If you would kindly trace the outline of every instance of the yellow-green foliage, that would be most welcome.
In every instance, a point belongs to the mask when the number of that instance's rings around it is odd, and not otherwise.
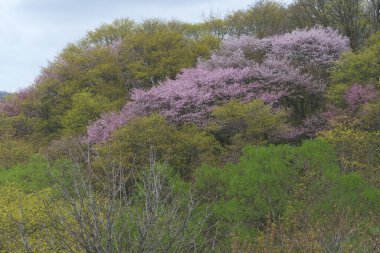
[[[358,114],[358,119],[360,128],[369,131],[380,131],[380,100],[379,100],[375,103],[367,104],[363,105]]]
[[[0,194],[0,253],[16,252],[42,252],[46,253],[69,252],[83,252],[69,233],[58,221],[59,217],[63,218],[73,226],[73,229],[79,229],[68,213],[67,205],[63,202],[58,200],[52,201],[57,194],[50,188],[46,188],[37,192],[31,193],[26,193],[15,185],[7,185],[0,187],[1,196]],[[67,251],[69,247],[72,251]]]
[[[225,21],[227,27],[235,33],[239,35],[244,34],[254,34],[256,37],[261,38],[274,35],[276,34],[280,34],[290,28],[289,20],[287,20],[287,11],[285,7],[281,4],[275,1],[257,1],[251,6],[246,10],[240,10],[228,15]]]
[[[323,138],[332,144],[338,154],[343,170],[351,171],[352,170],[371,168],[378,167],[380,164],[380,131],[370,131],[356,130],[348,128],[342,127],[336,127],[338,128],[329,131],[325,131],[320,134]]]
[[[133,167],[131,166],[141,167],[145,166],[151,150],[154,150],[156,160],[160,162],[166,162],[184,176],[189,177],[197,166],[202,162],[208,162],[212,161],[215,153],[218,149],[218,143],[213,137],[202,131],[193,125],[185,125],[181,127],[177,127],[168,123],[162,116],[156,114],[148,117],[137,118],[131,121],[124,127],[116,131],[112,136],[110,143],[99,147],[101,154],[100,162],[108,162],[113,161],[120,162],[127,167]]]
[[[101,112],[106,109],[104,105],[110,102],[104,97],[99,95],[98,96],[94,96],[87,92],[77,93],[78,94],[73,95],[72,100],[72,106],[70,110],[68,110],[62,118],[63,131],[67,135],[83,134],[85,131],[88,124],[93,121],[98,117],[99,117]]]
[[[29,194],[24,193],[21,189],[9,185],[0,188],[1,193],[0,198],[0,252],[57,252],[52,250],[45,239],[49,234],[53,228],[50,226],[48,217],[49,217],[48,209],[45,208],[45,203],[52,192],[51,189],[46,189],[37,193]],[[33,251],[27,251],[27,248],[31,249]]]
[[[228,103],[215,109],[212,113],[212,117],[213,117],[208,126],[208,130],[227,148],[227,152],[231,155],[232,153],[237,152],[236,159],[240,154],[241,148],[247,144],[265,144],[269,142],[275,142],[277,137],[281,132],[286,131],[286,124],[285,126],[286,114],[282,111],[275,111],[258,99],[247,103],[241,103],[235,100],[233,100]]]
[[[218,41],[214,38],[210,37],[206,37],[197,41],[187,38],[182,34],[171,29],[166,25],[159,21],[155,20],[148,20],[140,27],[139,31],[132,36],[129,36],[124,39],[120,59],[123,65],[126,69],[127,82],[130,87],[149,87],[168,78],[174,78],[181,69],[195,65],[197,58],[206,58],[210,55],[210,50],[214,48],[218,45]]]
[[[368,82],[378,84],[380,75],[380,64],[378,60],[380,57],[380,31],[370,38],[366,45],[360,50],[356,52],[351,52],[343,53],[340,60],[336,64],[336,65],[333,69],[331,77],[334,83],[343,83],[349,85],[356,82],[363,83]]]
[[[345,91],[350,87],[347,84],[343,83],[338,83],[333,85],[328,88],[326,93],[325,96],[327,100],[330,104],[332,104],[341,108],[344,107],[345,103],[343,96]]]
[[[364,46],[363,48],[357,51],[350,51],[342,54],[339,61],[337,61],[331,72],[332,85],[328,89],[326,95],[328,102],[342,108],[344,104],[343,96],[345,91],[353,84],[357,83],[362,84],[369,83],[374,84],[380,87],[380,63],[378,59],[380,58],[380,31],[372,36]]]
[[[13,139],[9,136],[0,136],[0,169],[4,168],[6,169],[11,167],[17,164],[18,163],[23,163],[27,161],[30,157],[33,151],[33,148],[27,143],[21,140]]]

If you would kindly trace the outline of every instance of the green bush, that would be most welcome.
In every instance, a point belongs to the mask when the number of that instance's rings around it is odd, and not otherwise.
[[[28,161],[30,157],[33,152],[33,150],[32,146],[25,142],[21,140],[13,139],[9,136],[5,136],[1,138],[0,147],[0,168],[7,169],[19,163],[24,163]]]
[[[360,175],[352,173],[341,176],[334,148],[321,139],[305,141],[300,147],[294,147],[285,145],[262,147],[249,146],[244,149],[244,153],[238,164],[229,164],[223,168],[203,167],[197,171],[196,183],[199,197],[207,203],[215,202],[212,206],[214,219],[219,221],[220,228],[226,237],[226,241],[232,240],[231,235],[236,235],[239,241],[248,241],[255,244],[262,233],[271,227],[271,222],[284,221],[285,217],[297,219],[298,232],[310,227],[303,227],[305,222],[313,228],[309,231],[320,232],[322,228],[319,224],[324,222],[334,224],[339,213],[347,213],[340,222],[357,225],[370,219],[373,214],[378,214],[380,210],[380,190],[369,185]],[[342,232],[330,227],[333,231],[318,234],[317,243],[334,239],[335,233]],[[289,209],[294,209],[296,213],[303,214],[299,217],[288,217]],[[349,226],[344,226],[339,223],[341,228],[348,232]],[[345,243],[352,238],[344,238]],[[289,236],[294,230],[286,232]]]
[[[352,52],[344,53],[341,58],[333,69],[331,77],[334,83],[343,83],[349,85],[356,83],[375,83],[379,84],[380,70],[380,64],[378,60],[380,57],[380,31],[370,38],[368,43],[360,50],[356,52]]]
[[[202,131],[193,125],[186,125],[179,127],[170,124],[161,116],[156,114],[148,117],[136,118],[132,120],[125,126],[114,133],[111,138],[110,142],[99,147],[100,156],[98,160],[98,164],[117,163],[129,168],[135,167],[136,168],[146,167],[149,156],[152,150],[154,153],[157,162],[167,163],[184,177],[189,179],[193,174],[194,170],[203,162],[212,162],[219,147],[217,142],[213,137]]]
[[[286,127],[285,123],[287,114],[283,111],[275,111],[258,99],[247,103],[241,103],[235,100],[232,100],[226,104],[216,108],[212,113],[212,118],[209,123],[207,128],[226,149],[225,157],[230,157],[230,160],[235,161],[237,160],[241,153],[241,149],[248,144],[254,144],[259,145],[278,142],[278,138],[282,132],[286,131]]]
[[[52,182],[52,176],[58,176],[58,168],[65,165],[68,162],[62,161],[56,161],[52,166],[45,158],[40,155],[33,155],[27,163],[23,164],[19,164],[7,169],[0,170],[0,185],[4,185],[8,184],[13,185],[27,193],[36,192],[51,186]]]

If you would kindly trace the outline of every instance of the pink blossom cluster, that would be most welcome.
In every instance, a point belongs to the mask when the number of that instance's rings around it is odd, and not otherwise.
[[[288,141],[296,141],[302,139],[303,137],[314,138],[317,134],[319,132],[326,129],[328,126],[329,122],[329,118],[330,116],[328,112],[326,113],[318,113],[311,116],[303,120],[301,124],[292,128],[290,131],[283,134],[282,138]]]
[[[268,38],[271,44],[270,53],[274,57],[288,60],[298,67],[305,69],[315,68],[325,70],[332,66],[333,63],[338,59],[341,52],[349,50],[349,39],[340,35],[337,31],[331,28],[323,28],[318,26],[307,30],[296,30],[290,33],[285,34]]]
[[[20,112],[20,108],[17,103],[16,100],[11,98],[11,99],[4,100],[0,101],[0,114],[5,114],[3,115],[9,116],[9,117],[18,115]]]
[[[225,40],[218,51],[214,53],[209,61],[200,61],[199,66],[205,68],[212,68],[245,67],[250,66],[258,61],[268,59],[275,59],[284,60],[295,67],[310,70],[311,68],[328,69],[338,59],[341,52],[349,50],[349,41],[347,37],[343,37],[335,30],[331,28],[323,28],[318,26],[310,29],[298,29],[290,33],[260,39],[250,36],[232,37]]]
[[[338,59],[340,53],[348,49],[348,40],[342,37],[335,31],[331,29],[314,28],[307,30],[297,30],[291,33],[259,40],[253,37],[245,36],[238,38],[230,38],[223,42],[220,49],[214,53],[208,61],[200,61],[195,68],[186,69],[173,80],[167,80],[149,90],[135,89],[131,95],[132,101],[127,104],[120,114],[111,113],[103,115],[100,119],[88,127],[88,138],[90,142],[105,142],[113,130],[125,124],[132,117],[140,115],[148,115],[155,112],[162,114],[171,122],[176,123],[193,122],[199,125],[207,123],[210,113],[215,107],[224,103],[233,98],[242,101],[249,101],[253,99],[261,99],[270,105],[277,105],[281,98],[296,96],[301,93],[317,93],[323,91],[326,83],[320,77],[314,75],[315,71],[308,71],[307,64],[324,68],[331,65],[334,60]]]
[[[3,114],[9,117],[16,116],[20,114],[21,112],[21,104],[25,101],[31,98],[33,94],[32,88],[28,88],[20,90],[9,98],[0,101],[0,114]]]
[[[100,141],[102,140],[106,140],[111,133],[116,129],[120,127],[126,123],[126,118],[122,117],[121,113],[111,112],[110,113],[106,113],[102,115],[101,115],[100,119],[99,119],[90,126],[88,130],[88,140],[96,140]]]
[[[360,105],[365,104],[376,98],[377,94],[377,91],[375,85],[371,84],[364,85],[354,84],[347,90],[346,91],[344,95],[344,98],[350,110],[356,110]]]
[[[142,111],[140,111],[142,107],[133,102],[132,102],[125,105],[122,111],[118,113],[116,112],[110,112],[102,114],[100,118],[90,125],[87,130],[87,141],[91,143],[98,143],[106,141],[108,139],[112,132],[124,125],[131,119],[136,116],[143,116],[146,114]]]

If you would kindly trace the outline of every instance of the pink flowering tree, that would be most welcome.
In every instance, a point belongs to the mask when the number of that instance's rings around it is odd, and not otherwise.
[[[327,79],[326,72],[334,63],[338,59],[341,52],[349,50],[349,41],[347,37],[343,37],[335,30],[328,28],[315,27],[307,30],[296,30],[290,33],[259,39],[250,36],[232,37],[224,41],[220,49],[212,55],[210,60],[206,61],[201,61],[198,66],[205,68],[212,68],[245,67],[260,63],[267,59],[276,59],[286,61],[291,65],[316,76],[313,76],[318,79]]]
[[[230,38],[223,42],[220,49],[214,53],[208,61],[200,61],[195,68],[185,69],[173,80],[166,80],[159,85],[148,90],[135,89],[131,96],[133,102],[129,102],[119,114],[111,113],[105,115],[88,127],[89,142],[102,142],[108,139],[113,130],[127,123],[129,119],[135,116],[146,115],[157,112],[165,116],[170,122],[178,124],[189,122],[193,122],[199,125],[206,124],[211,112],[216,106],[221,105],[232,99],[237,99],[243,102],[247,102],[253,99],[260,99],[269,104],[276,107],[282,105],[297,108],[304,106],[308,97],[317,97],[325,90],[327,79],[323,73],[337,60],[341,52],[348,50],[348,40],[331,29],[318,27],[307,30],[297,30],[291,33],[262,39],[246,36],[238,38]],[[316,103],[312,101],[308,106],[316,108]]]
[[[0,115],[2,114],[7,116],[9,117],[16,116],[20,114],[22,110],[22,104],[33,96],[32,88],[25,88],[27,89],[22,89],[17,92],[9,97],[3,100],[0,100]]]
[[[9,99],[1,100],[0,103],[0,115],[2,114],[10,117],[13,116],[15,116],[19,114],[21,109],[14,98],[7,98]]]
[[[361,105],[365,104],[376,98],[377,94],[377,92],[376,87],[372,84],[370,84],[364,85],[355,84],[345,91],[344,98],[350,110],[354,111],[355,110]]]

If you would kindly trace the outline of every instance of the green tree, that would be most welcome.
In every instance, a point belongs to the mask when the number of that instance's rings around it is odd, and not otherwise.
[[[132,36],[125,38],[121,51],[121,62],[124,67],[123,73],[126,75],[127,84],[129,89],[136,87],[144,88],[145,87],[150,87],[168,78],[174,78],[181,69],[195,65],[196,61],[198,57],[204,58],[208,57],[211,49],[215,47],[216,41],[210,37],[206,37],[198,41],[194,41],[187,38],[182,34],[178,32],[172,31],[167,27],[160,23],[145,23],[141,30]]]
[[[367,12],[367,6],[366,0],[297,0],[296,2],[308,16],[312,23],[333,27],[340,30],[342,34],[350,38],[350,43],[352,48],[359,48],[362,42],[370,35],[371,29],[371,22],[370,17]]]
[[[99,164],[106,164],[112,162],[120,163],[127,168],[134,167],[140,169],[147,166],[146,162],[152,149],[154,150],[156,161],[163,163],[167,163],[184,177],[188,179],[192,177],[195,169],[203,162],[211,163],[219,150],[219,146],[217,142],[213,137],[202,131],[193,125],[186,125],[177,127],[166,122],[165,118],[156,114],[151,116],[133,119],[125,126],[115,132],[112,136],[109,144],[100,145],[99,149],[101,154],[98,161]]]
[[[333,69],[331,78],[334,83],[339,83],[350,84],[358,82],[361,83],[372,83],[379,84],[380,70],[380,63],[378,59],[380,58],[380,32],[371,37],[362,49],[356,52],[352,52],[344,53],[341,58]]]
[[[24,141],[13,138],[10,136],[3,136],[1,137],[0,148],[0,169],[8,169],[15,165],[19,163],[24,163],[28,161],[33,152],[34,151],[32,146]]]
[[[63,130],[66,135],[70,135],[83,134],[85,131],[88,124],[93,121],[100,116],[101,112],[107,109],[107,99],[99,95],[95,97],[87,92],[81,92],[83,93],[78,93],[72,96],[72,106],[63,116],[61,120],[63,128]]]
[[[237,161],[243,147],[248,144],[254,144],[259,145],[269,143],[273,143],[277,141],[280,134],[286,131],[286,112],[279,110],[275,111],[265,104],[260,100],[254,100],[248,103],[241,103],[235,100],[233,100],[224,105],[216,108],[212,113],[212,117],[207,128],[226,149],[226,154],[224,155],[233,161]]]
[[[133,36],[134,32],[138,25],[132,20],[126,18],[124,19],[118,19],[114,21],[110,24],[103,24],[92,31],[89,31],[85,37],[79,43],[87,47],[92,45],[99,46],[111,46],[116,43],[117,43],[121,40],[127,36]]]
[[[289,31],[288,22],[288,15],[286,7],[275,1],[265,0],[261,0],[256,2],[251,7],[246,10],[237,11],[227,16],[225,20],[229,29],[229,33],[233,35],[253,35],[260,38],[282,33]]]

